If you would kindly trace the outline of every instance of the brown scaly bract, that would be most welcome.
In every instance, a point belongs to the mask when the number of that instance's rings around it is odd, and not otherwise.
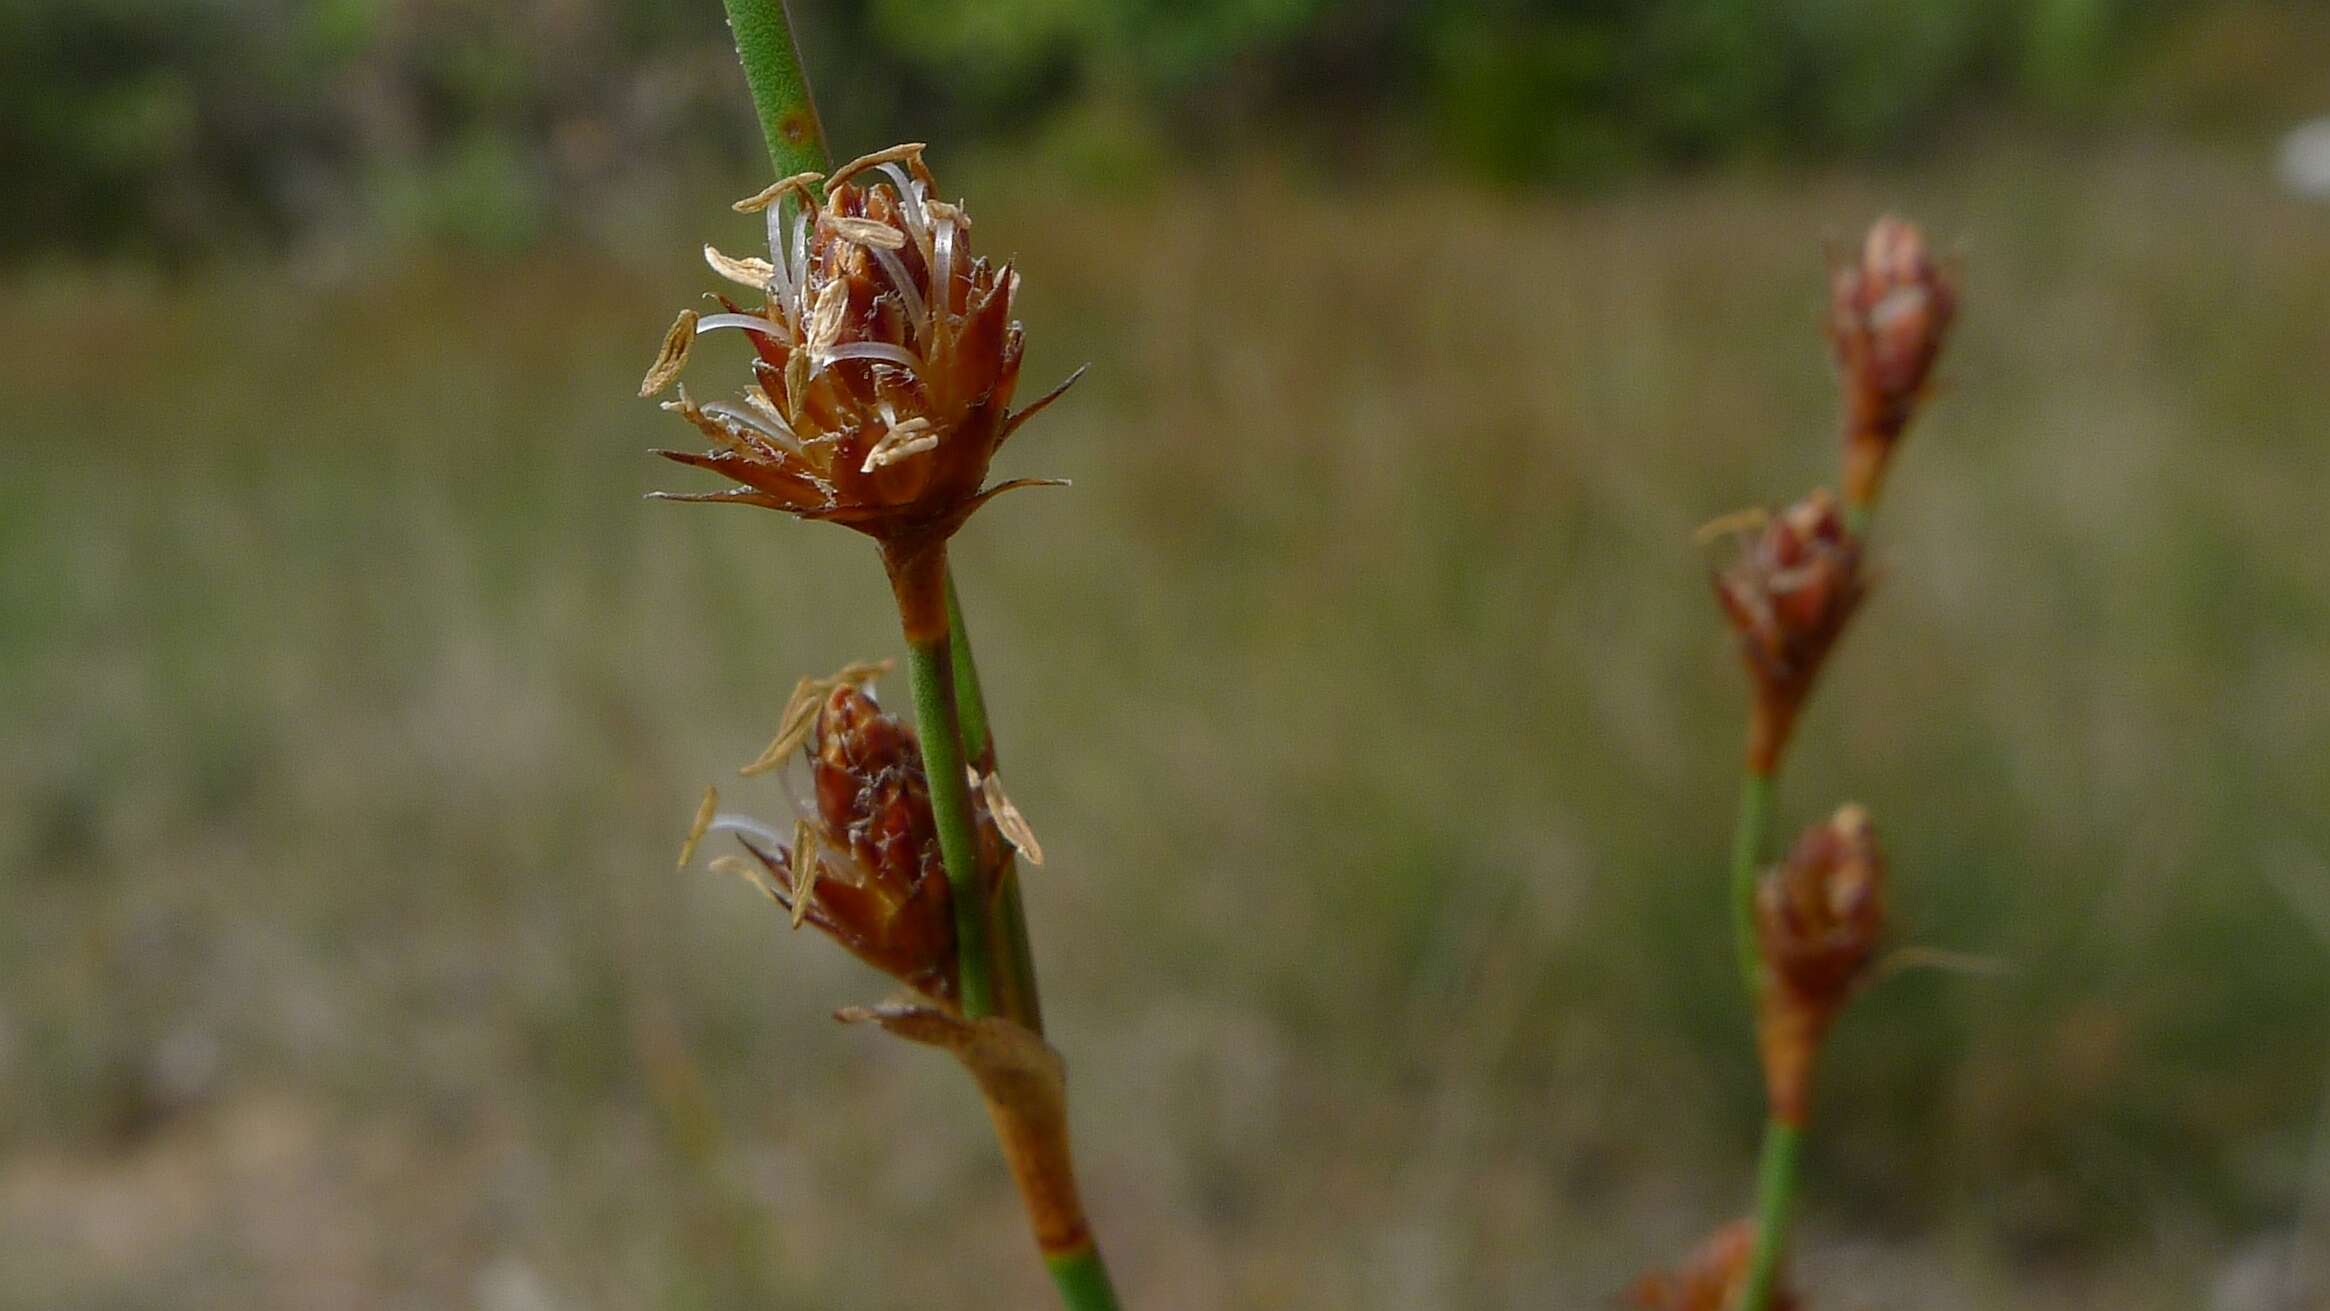
[[[1819,489],[1743,536],[1737,560],[1714,576],[1715,591],[1739,640],[1742,657],[1756,685],[1756,719],[1750,766],[1767,774],[1776,764],[1795,718],[1826,657],[1866,591],[1860,569],[1861,543],[1847,530],[1833,497]]]
[[[702,316],[683,311],[642,386],[642,396],[657,393],[677,378],[695,337],[716,330],[741,330],[755,349],[751,382],[737,402],[697,402],[684,391],[667,404],[711,440],[706,453],[659,451],[664,457],[723,475],[740,485],[726,491],[666,495],[669,499],[745,503],[843,523],[904,551],[944,540],[986,498],[1024,481],[983,488],[991,458],[1021,423],[1056,397],[1066,385],[1015,413],[1010,409],[1022,358],[1022,333],[1012,314],[1019,274],[971,255],[969,214],[939,198],[919,145],[904,145],[856,160],[833,174],[822,203],[815,198],[816,173],[785,179],[736,207],[767,215],[769,257],[739,259],[705,248],[711,268],[764,298],[756,313],[722,299],[727,312]]]
[[[1885,925],[1885,863],[1867,810],[1847,804],[1828,821],[1805,831],[1781,864],[1766,872],[1756,887],[1754,905],[1759,944],[1767,981],[1760,995],[1759,1037],[1772,1113],[1787,1123],[1803,1124],[1809,1116],[1811,1068],[1823,1035],[1859,984],[1881,940]]]
[[[956,992],[956,954],[950,890],[939,849],[921,753],[912,731],[856,686],[845,682],[828,693],[805,751],[811,763],[815,815],[802,823],[809,840],[771,851],[745,838],[745,844],[773,878],[772,894],[868,963],[936,1000],[952,1005]],[[994,865],[1002,860],[1003,842],[984,806],[973,799],[983,864]],[[805,870],[802,849],[811,850]]]
[[[1745,1278],[1754,1245],[1754,1225],[1745,1219],[1726,1224],[1702,1243],[1676,1272],[1651,1274],[1638,1282],[1628,1292],[1628,1302],[1642,1311],[1726,1311]],[[1776,1311],[1803,1311],[1803,1304],[1786,1291],[1777,1291],[1770,1305]]]
[[[1957,294],[1951,278],[1934,263],[1918,227],[1899,218],[1880,218],[1867,235],[1858,261],[1841,265],[1832,275],[1830,331],[1846,392],[1846,496],[1856,505],[1874,501],[1887,462],[1923,396],[1955,313]]]

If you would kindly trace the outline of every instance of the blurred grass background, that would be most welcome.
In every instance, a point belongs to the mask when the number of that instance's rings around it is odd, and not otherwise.
[[[2191,6],[2129,16],[2085,97],[2058,109],[2033,90],[1981,115],[1982,77],[1857,145],[1784,125],[1706,156],[1653,142],[1587,167],[1548,157],[1508,177],[1453,156],[1344,172],[1332,147],[1254,127],[1326,111],[1257,91],[1203,158],[1183,158],[1172,95],[1094,93],[1076,58],[1044,104],[942,103],[969,126],[934,162],[1024,273],[1033,384],[1094,363],[1079,391],[1012,446],[1006,473],[1071,475],[1075,489],[1007,498],[968,529],[958,556],[1013,789],[1052,857],[1027,890],[1095,1214],[1135,1306],[1594,1307],[1744,1204],[1758,1103],[1720,893],[1741,697],[1691,528],[1831,476],[1822,246],[1899,207],[1963,253],[1967,314],[1879,524],[1885,584],[1819,698],[1782,797],[1791,824],[1865,800],[1894,850],[1904,939],[1998,958],[2003,978],[1905,973],[1858,1004],[1832,1043],[1801,1263],[1821,1306],[2260,1309],[2319,1304],[2330,981],[2330,553],[2318,539],[2330,473],[2330,212],[2276,193],[2260,126],[2305,98],[2303,9]],[[0,1307],[660,1307],[1040,1305],[1047,1296],[978,1110],[945,1063],[825,1018],[883,984],[737,886],[669,865],[703,782],[766,814],[782,796],[731,772],[764,744],[792,679],[898,646],[872,553],[851,535],[740,511],[640,504],[688,477],[639,453],[686,435],[630,392],[671,310],[710,284],[695,246],[749,247],[750,123],[730,67],[682,61],[712,144],[581,190],[508,151],[353,155],[348,205],[227,224],[259,202],[167,190],[108,237],[17,172],[11,212],[47,214],[0,280],[0,925]],[[914,116],[916,76],[999,58],[971,18],[919,27],[885,103],[841,60],[826,110],[845,151]],[[2205,88],[2159,121],[2113,107],[2168,85]],[[1167,11],[1091,6],[1104,46]],[[229,231],[179,240],[172,197]],[[1549,134],[1592,118],[1539,88]]]

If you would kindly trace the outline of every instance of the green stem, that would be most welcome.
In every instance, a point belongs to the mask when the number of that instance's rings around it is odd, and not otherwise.
[[[996,932],[1003,942],[1004,953],[996,965],[1004,976],[999,989],[1006,1013],[1039,1034],[1043,1031],[1039,988],[1023,906],[1016,862],[1008,853],[999,875],[994,916]],[[956,675],[962,738],[967,754],[982,773],[992,773],[996,767],[996,748],[978,671],[950,564],[946,587],[952,664]]]
[[[960,1003],[966,1018],[979,1019],[996,1013],[987,932],[986,896],[978,861],[978,844],[968,791],[948,638],[943,635],[909,644],[908,671],[935,825],[953,899]]]
[[[1762,977],[1754,904],[1756,884],[1772,818],[1774,783],[1772,775],[1749,770],[1743,776],[1732,853],[1730,889],[1738,964],[1751,1001],[1760,994]]]
[[[1767,1122],[1758,1175],[1758,1186],[1754,1217],[1754,1246],[1747,1277],[1733,1311],[1769,1311],[1779,1283],[1787,1235],[1794,1202],[1802,1144],[1802,1128],[1775,1120]]]
[[[1072,1311],[1117,1311],[1119,1304],[1108,1274],[1096,1248],[1088,1246],[1079,1252],[1047,1256],[1046,1263],[1065,1307]]]
[[[980,680],[950,564],[946,580],[946,598],[950,637],[950,648],[958,683],[960,716],[965,748],[976,762],[991,763],[995,745]]]
[[[830,167],[830,157],[821,123],[782,0],[723,0],[736,44],[737,51],[775,171],[779,178]]]

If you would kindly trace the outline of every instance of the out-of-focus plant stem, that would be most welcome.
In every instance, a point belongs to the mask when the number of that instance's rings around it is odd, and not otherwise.
[[[1803,1132],[1801,1127],[1774,1118],[1767,1123],[1758,1172],[1758,1186],[1754,1216],[1754,1245],[1746,1278],[1733,1311],[1769,1311],[1778,1286],[1796,1188]]]
[[[1047,1256],[1046,1263],[1064,1304],[1071,1311],[1116,1311],[1119,1305],[1108,1274],[1096,1248],[1086,1247],[1083,1251]]]
[[[1731,1311],[1768,1311],[1783,1260],[1787,1226],[1796,1185],[1802,1128],[1775,1118],[1768,1121],[1759,1169],[1754,1215],[1755,1234],[1749,1274]],[[1755,898],[1758,876],[1772,820],[1774,773],[1752,768],[1744,771],[1732,855],[1731,897],[1738,962],[1752,1010],[1760,1014],[1767,986],[1756,929]]]

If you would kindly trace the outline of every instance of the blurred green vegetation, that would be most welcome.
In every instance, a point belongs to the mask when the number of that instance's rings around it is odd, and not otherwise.
[[[1501,197],[1431,179],[1319,196],[1262,169],[1101,199],[1025,160],[963,177],[986,243],[1019,253],[1035,385],[1091,359],[1093,375],[1010,449],[1007,473],[1073,475],[1074,489],[1014,496],[972,523],[959,559],[1014,791],[1053,857],[1027,886],[1056,1036],[1071,1059],[1092,1206],[1139,1307],[1589,1307],[1744,1204],[1757,1098],[1721,889],[1742,692],[1690,533],[1720,511],[1795,494],[1833,467],[1820,245],[1899,205],[1965,253],[1966,312],[1941,401],[1909,445],[1879,526],[1884,583],[1818,699],[1781,801],[1791,824],[1861,799],[1890,839],[1904,940],[1996,958],[2001,977],[1901,974],[1848,1015],[1825,1073],[1802,1259],[1823,1306],[2245,1309],[2221,1297],[2315,1212],[2330,986],[2330,556],[2319,540],[2330,467],[2330,255],[2322,211],[2276,196],[2252,152],[2158,143],[2099,151],[2037,142],[1893,172],[1656,181],[1591,198]],[[740,780],[795,676],[897,649],[878,568],[861,540],[772,515],[638,502],[689,479],[640,453],[685,435],[630,390],[673,306],[708,284],[696,243],[750,244],[736,172],[628,201],[624,241],[408,257],[334,278],[264,264],[169,275],[135,264],[18,271],[0,294],[0,408],[10,437],[0,518],[0,1307],[633,1307],[1040,1305],[1045,1294],[985,1127],[947,1063],[824,1018],[886,986],[738,886],[670,863],[703,781],[743,808],[782,815],[776,786]],[[719,342],[694,366],[708,391],[737,343]]]
[[[1508,184],[1593,184],[1653,167],[1731,160],[1896,156],[1929,148],[1963,123],[2007,115],[2072,128],[2105,117],[2258,125],[2322,107],[2309,53],[2330,40],[2330,18],[2306,0],[1378,0],[879,0],[862,4],[796,0],[815,80],[844,150],[914,136],[952,147],[996,141],[1036,142],[1103,181],[1153,177],[1158,161],[1233,154],[1259,135],[1337,170],[1425,162]],[[716,3],[603,0],[0,0],[0,255],[42,248],[134,250],[174,261],[215,250],[273,246],[290,237],[365,243],[412,233],[503,247],[590,226],[589,197],[718,162],[737,168],[757,158]]]

